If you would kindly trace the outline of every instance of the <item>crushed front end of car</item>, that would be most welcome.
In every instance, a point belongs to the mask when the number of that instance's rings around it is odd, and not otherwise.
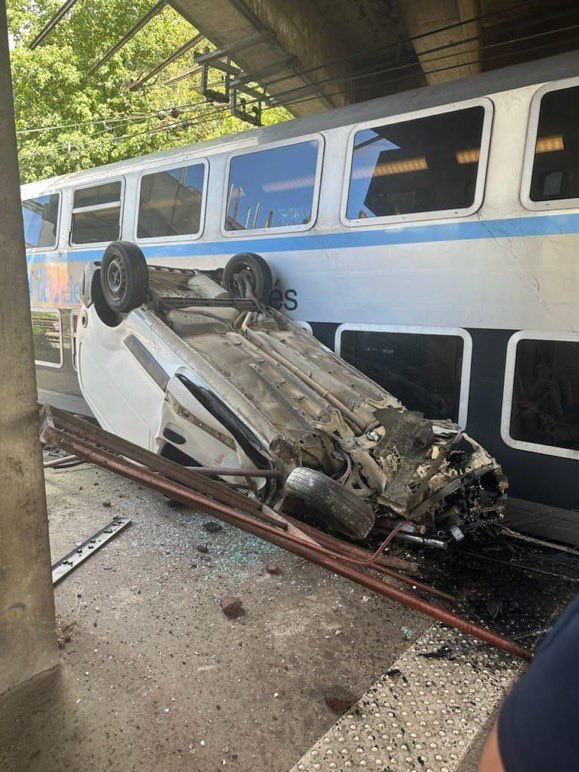
[[[97,263],[87,269],[79,331],[79,378],[83,394],[98,420],[110,431],[187,464],[276,470],[279,477],[241,480],[249,494],[280,508],[298,502],[307,516],[357,540],[376,530],[398,529],[401,537],[427,544],[443,544],[461,539],[466,532],[501,517],[508,485],[498,463],[456,424],[448,420],[430,420],[404,407],[395,397],[318,342],[313,336],[256,297],[250,269],[265,270],[261,264],[240,267],[236,275],[231,270],[224,290],[222,273],[146,267],[139,275],[139,289],[128,311],[126,302],[119,311],[107,292],[105,271]],[[120,277],[105,263],[114,290]],[[261,295],[272,288],[267,278],[261,281]]]

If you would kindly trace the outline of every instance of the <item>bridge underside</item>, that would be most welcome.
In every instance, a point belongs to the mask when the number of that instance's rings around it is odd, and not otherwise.
[[[294,114],[300,116],[394,92],[440,82],[577,48],[579,44],[579,6],[567,0],[556,0],[548,5],[534,1],[515,3],[511,0],[170,0],[171,4],[223,53],[222,62],[232,59],[242,70],[241,81],[261,84]]]

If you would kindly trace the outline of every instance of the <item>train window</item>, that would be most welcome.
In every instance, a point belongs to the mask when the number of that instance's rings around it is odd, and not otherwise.
[[[113,241],[119,238],[120,232],[121,204],[121,181],[117,181],[92,187],[75,190],[74,195],[72,217],[71,240],[72,244],[87,244]]]
[[[345,215],[348,220],[353,221],[437,212],[455,212],[459,210],[470,210],[476,203],[478,170],[482,151],[486,152],[487,141],[482,139],[485,125],[485,107],[478,105],[470,107],[366,128],[355,133],[353,146],[350,179]]]
[[[343,328],[340,335],[339,352],[341,356],[398,398],[409,409],[420,411],[428,418],[449,418],[464,425],[466,421],[466,403],[462,411],[461,396],[464,368],[466,335],[390,331],[358,330]],[[470,347],[467,355],[470,360]]]
[[[205,172],[204,163],[161,171],[145,175],[141,178],[137,235],[139,239],[192,235],[198,234],[200,230]]]
[[[318,165],[319,143],[316,139],[239,155],[230,160],[227,196],[225,231],[259,230],[274,228],[305,228],[313,219],[316,180]]]
[[[571,451],[579,451],[579,340],[549,340],[526,337],[516,341],[510,408],[509,437],[517,443],[528,443]]]
[[[57,228],[59,212],[59,203],[60,197],[58,193],[54,193],[22,201],[22,206],[26,247],[30,249],[39,248],[52,248],[56,246],[57,240]]]
[[[579,198],[579,85],[574,87],[548,91],[541,96],[536,133],[534,135],[534,152],[530,188],[530,199],[534,202],[540,202]]]
[[[39,364],[47,365],[53,367],[60,367],[62,364],[62,335],[60,315],[58,311],[32,311],[32,326],[35,361]]]

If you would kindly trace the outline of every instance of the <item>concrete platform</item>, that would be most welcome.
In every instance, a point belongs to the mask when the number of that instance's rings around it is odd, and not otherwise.
[[[120,514],[132,518],[132,525],[55,588],[62,658],[59,669],[0,699],[0,770],[4,772],[73,770],[152,771],[181,770],[208,771],[229,767],[243,771],[326,770],[359,768],[475,772],[482,744],[502,698],[520,671],[520,663],[328,572],[226,525],[207,531],[208,516],[172,507],[165,498],[95,467],[84,465],[75,468],[46,470],[53,563]],[[545,620],[562,607],[561,586],[546,576],[541,582],[516,574],[516,581],[496,579],[519,586],[523,607],[530,594]],[[480,588],[483,575],[478,566],[472,575],[454,576],[456,595],[471,599]],[[537,619],[526,619],[516,595],[506,601],[507,631],[511,618],[524,631],[536,629]],[[226,595],[241,599],[245,613],[237,619],[227,619],[219,604]],[[324,698],[345,689],[357,705],[331,710]],[[444,575],[441,560],[430,561]]]
[[[0,700],[0,769],[4,772],[75,770],[214,770],[229,767],[241,770],[288,770],[335,723],[337,716],[324,702],[325,690],[339,685],[361,696],[409,646],[401,627],[418,637],[428,626],[428,620],[285,552],[226,526],[217,533],[208,533],[202,525],[211,518],[171,507],[163,497],[85,464],[69,470],[46,470],[53,562],[106,524],[115,514],[131,516],[134,524],[70,575],[55,590],[62,649],[60,670],[37,683]],[[225,617],[219,603],[226,594],[241,598],[246,614],[235,621]],[[267,566],[279,568],[280,574],[268,574]]]
[[[459,769],[473,742],[495,713],[497,707],[518,676],[525,670],[525,664],[509,655],[479,644],[457,632],[435,624],[426,631],[393,665],[350,711],[339,720],[294,767],[293,772],[359,769],[453,772]]]

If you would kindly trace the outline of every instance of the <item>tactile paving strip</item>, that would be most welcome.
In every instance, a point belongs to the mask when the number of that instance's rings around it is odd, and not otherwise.
[[[296,764],[292,772],[360,769],[427,772],[450,772],[456,770],[472,742],[515,679],[525,668],[525,664],[507,654],[479,643],[453,630],[434,623],[365,694],[356,705],[335,724]]]

